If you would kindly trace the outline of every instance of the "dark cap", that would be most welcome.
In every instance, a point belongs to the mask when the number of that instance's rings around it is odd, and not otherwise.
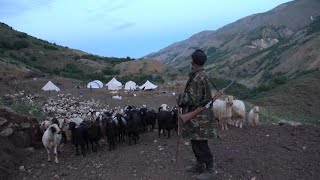
[[[192,58],[193,62],[198,65],[201,66],[203,66],[205,63],[207,59],[207,57],[203,50],[198,49],[198,51],[197,49],[194,53],[193,51]]]

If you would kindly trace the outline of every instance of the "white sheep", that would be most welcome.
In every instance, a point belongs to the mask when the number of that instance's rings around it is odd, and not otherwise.
[[[60,129],[57,124],[53,124],[51,125],[50,125],[48,129],[47,129],[43,135],[42,140],[42,142],[47,151],[48,156],[48,160],[49,162],[51,161],[50,156],[50,149],[54,148],[55,162],[58,163],[59,163],[58,158],[58,147],[60,144],[62,136],[62,133]]]
[[[232,110],[233,100],[233,96],[227,96],[225,99],[225,101],[221,100],[217,100],[213,103],[213,107],[212,107],[214,114],[214,118],[221,124],[222,128],[222,130],[226,130],[228,129],[227,124],[227,122],[229,122],[232,116]]]
[[[257,125],[259,122],[259,108],[260,107],[256,106],[252,108],[248,114],[248,123],[254,125],[252,126],[257,126]]]
[[[232,112],[232,118],[231,118],[233,122],[233,124],[237,127],[243,128],[242,127],[242,126],[245,120],[245,113],[246,115],[245,107],[245,103],[244,105],[243,101],[239,100],[235,100],[233,101]]]

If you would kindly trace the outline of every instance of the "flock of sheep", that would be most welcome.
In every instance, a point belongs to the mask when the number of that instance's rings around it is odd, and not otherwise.
[[[43,105],[43,109],[47,114],[48,119],[40,123],[40,131],[43,132],[42,140],[43,144],[47,151],[49,161],[51,160],[50,155],[50,150],[54,148],[55,162],[59,163],[58,157],[59,146],[62,140],[70,141],[74,138],[70,128],[70,124],[73,124],[75,129],[79,128],[82,123],[88,121],[93,122],[98,119],[102,120],[102,116],[106,113],[108,113],[112,119],[118,123],[115,116],[119,113],[123,118],[126,116],[125,111],[126,110],[119,107],[111,108],[108,106],[103,108],[103,104],[98,101],[93,100],[82,101],[78,98],[74,97],[70,94],[57,94],[57,100],[50,98],[47,103]],[[214,112],[214,118],[217,123],[218,121],[223,131],[228,129],[228,124],[242,128],[246,118],[246,111],[244,102],[240,100],[236,100],[233,96],[227,96],[224,101],[219,99],[214,102],[212,109]],[[165,111],[169,111],[168,106],[162,104],[157,115],[159,136],[161,131],[170,133],[170,129],[176,129],[178,117],[173,110],[166,114]],[[248,123],[255,126],[259,123],[259,107],[255,105],[249,112],[247,116],[248,118]],[[26,98],[31,101],[35,97],[29,96]],[[170,128],[167,128],[166,124],[170,124]],[[145,106],[141,108],[147,108]],[[152,124],[152,130],[154,125]],[[165,120],[160,120],[161,118]]]
[[[214,117],[217,122],[221,125],[222,130],[226,130],[228,129],[227,125],[229,124],[242,128],[243,125],[245,121],[246,115],[246,110],[244,102],[240,100],[236,100],[233,96],[227,96],[224,101],[219,99],[214,102],[213,105]],[[248,116],[248,124],[255,126],[259,123],[259,106],[255,106],[249,111]]]

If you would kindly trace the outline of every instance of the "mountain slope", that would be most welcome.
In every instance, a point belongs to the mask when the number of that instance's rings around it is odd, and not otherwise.
[[[12,79],[21,79],[31,77],[36,77],[52,75],[76,79],[87,81],[90,80],[98,79],[106,83],[114,76],[123,82],[130,80],[133,80],[141,84],[148,80],[150,80],[155,83],[162,83],[168,80],[171,81],[180,73],[177,70],[152,59],[137,61],[129,57],[125,58],[106,57],[102,57],[66,47],[64,47],[30,36],[25,33],[14,30],[9,26],[1,22],[0,27],[0,81],[3,80],[7,83]]]
[[[253,87],[269,80],[273,74],[280,73],[292,76],[300,71],[304,71],[319,65],[319,56],[317,43],[319,36],[319,29],[315,28],[314,33],[308,33],[310,28],[314,28],[320,22],[316,17],[320,15],[320,1],[316,0],[297,0],[283,4],[268,12],[249,16],[230,24],[215,31],[203,31],[183,41],[175,43],[159,51],[146,56],[174,66],[178,68],[187,68],[190,56],[194,49],[200,48],[206,51],[208,55],[208,61],[205,68],[213,75],[223,78],[235,79],[246,86]],[[295,52],[294,56],[289,54]],[[286,68],[289,63],[291,67]],[[308,61],[303,61],[308,58]],[[304,63],[304,66],[299,66]]]
[[[320,79],[320,71],[314,71],[316,72],[309,73],[305,75],[300,76],[291,80],[286,84],[280,87],[275,89],[259,95],[250,101],[253,103],[266,108],[287,120],[292,120],[301,122],[314,123],[320,124],[320,113],[319,109],[320,105],[320,97],[319,93],[320,85],[319,81]]]

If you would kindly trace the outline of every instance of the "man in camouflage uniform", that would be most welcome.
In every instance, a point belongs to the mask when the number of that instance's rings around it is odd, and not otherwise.
[[[213,121],[213,113],[210,107],[203,111],[198,115],[189,121],[186,122],[182,125],[180,125],[182,129],[182,137],[191,140],[192,149],[198,162],[193,166],[187,167],[187,171],[195,173],[202,173],[196,178],[201,179],[211,179],[214,177],[215,173],[212,154],[208,145],[208,139],[215,138],[216,134]],[[189,79],[186,85],[184,93],[180,94],[177,99],[177,103],[182,110],[182,114],[190,112],[194,110],[199,107],[204,107],[212,98],[213,90],[212,92],[210,81],[208,77],[203,68],[203,66],[207,58],[206,54],[201,50],[196,50],[192,55],[192,71],[189,75]]]

